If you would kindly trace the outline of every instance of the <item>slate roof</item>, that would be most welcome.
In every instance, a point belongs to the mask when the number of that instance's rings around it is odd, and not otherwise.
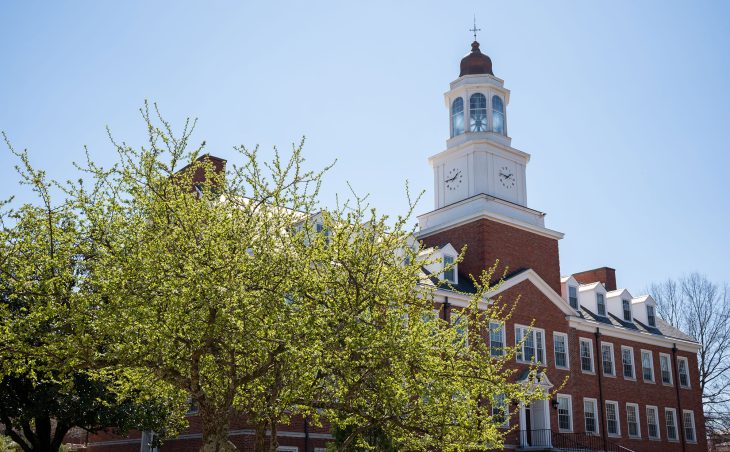
[[[578,315],[583,318],[604,324],[645,333],[688,341],[697,342],[695,338],[670,325],[661,319],[656,317],[656,327],[652,327],[634,319],[633,322],[628,322],[610,313],[609,312],[607,317],[600,316],[587,309],[582,304]]]

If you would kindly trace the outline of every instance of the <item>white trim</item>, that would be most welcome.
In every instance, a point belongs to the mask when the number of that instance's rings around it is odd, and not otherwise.
[[[533,362],[524,359],[524,347],[525,341],[518,340],[518,335],[517,333],[519,329],[524,329],[527,334],[531,334],[533,337],[533,341],[535,349],[534,362],[539,365],[543,366],[547,366],[547,356],[546,337],[545,330],[541,328],[533,327],[515,323],[514,325],[515,337],[515,345],[519,347],[515,354],[515,358],[518,363],[529,364]],[[537,344],[537,334],[541,332],[542,338],[542,344]],[[538,355],[539,345],[542,345],[541,351],[543,360],[538,360]],[[519,358],[521,354],[523,357]]]
[[[579,337],[579,352],[580,368],[583,373],[590,374],[595,374],[595,358],[593,352],[593,341],[589,338]],[[581,348],[581,343],[586,341],[589,345],[588,349],[590,353],[591,369],[590,371],[583,369],[583,356]]]
[[[661,381],[663,385],[668,386],[674,386],[674,378],[672,368],[672,361],[671,357],[668,353],[664,353],[660,352],[659,354],[660,374]],[[667,365],[669,374],[669,383],[664,382],[664,379],[662,367],[662,357],[666,358]]]
[[[553,331],[553,346],[554,362],[555,368],[563,370],[569,370],[570,368],[569,347],[568,334],[556,331]],[[566,366],[558,366],[557,361],[556,341],[556,337],[562,337],[564,340],[564,347]]]
[[[556,399],[560,404],[560,398],[568,398],[568,409],[569,425],[569,429],[564,429],[560,428],[560,414],[559,412],[560,408],[558,407],[557,419],[558,427],[559,432],[574,432],[573,412],[572,401],[572,396],[569,394],[562,394],[558,393],[560,394],[556,394]]]
[[[507,347],[506,338],[506,326],[504,322],[496,320],[490,319],[488,323],[489,330],[488,335],[488,343],[490,352],[490,356],[495,357],[501,357],[505,355],[505,350],[503,350]],[[492,339],[491,335],[492,331],[492,324],[499,324],[499,330],[498,332],[501,337],[502,346],[502,350],[496,355],[492,353]]]
[[[278,446],[276,450],[278,452],[297,452],[299,451],[298,447],[294,446]]]
[[[659,411],[657,406],[651,405],[647,405],[646,408],[647,432],[647,437],[651,440],[661,440],[661,431],[659,417]],[[657,436],[651,436],[651,433],[649,421],[649,412],[652,408],[654,410],[656,426]]]
[[[676,409],[674,408],[665,407],[664,412],[664,418],[665,422],[664,423],[667,434],[667,440],[671,442],[679,442],[679,436],[677,414]],[[671,438],[669,434],[669,426],[667,422],[667,418],[666,413],[670,410],[673,414],[673,425],[675,432],[675,437]]]
[[[641,439],[641,426],[640,419],[639,406],[637,403],[633,403],[627,402],[626,405],[626,414],[627,430],[627,434],[629,438],[637,439]],[[629,425],[629,407],[633,407],[636,419],[637,435],[631,435]]]
[[[594,321],[573,316],[569,318],[569,326],[580,331],[593,333],[599,327],[603,335],[643,343],[649,345],[671,348],[674,343],[679,350],[692,353],[697,353],[701,348],[701,344],[694,342],[668,336],[659,336],[649,333],[631,330],[621,327],[613,325],[608,325]]]
[[[646,383],[656,383],[656,376],[653,359],[653,353],[651,350],[641,349],[640,354],[641,360],[642,380]],[[644,353],[648,353],[652,379],[648,381],[645,377],[644,370]]]
[[[687,443],[693,444],[697,443],[697,434],[694,413],[692,410],[683,410],[682,413],[683,415],[681,421],[681,425],[683,429],[684,438]],[[693,435],[692,435],[694,439],[690,440],[687,439],[686,429],[685,422],[685,415],[689,414],[691,419],[691,426]]]
[[[600,435],[600,421],[601,417],[599,415],[598,403],[597,399],[584,397],[583,399],[584,427],[585,432],[591,434],[596,435]],[[585,405],[586,402],[590,402],[593,406],[594,422],[596,431],[590,433],[587,429],[585,412],[586,414]]]
[[[612,377],[616,378],[616,368],[615,351],[613,343],[601,341],[601,357],[600,355],[601,363],[601,367],[603,376]],[[610,349],[611,363],[611,373],[606,373],[605,362],[603,356],[603,351],[604,353],[603,347],[607,345]]]
[[[677,370],[679,374],[677,378],[680,388],[687,389],[691,389],[691,381],[689,367],[689,362],[687,357],[677,356]],[[682,361],[685,363],[685,367],[687,379],[687,385],[682,385],[681,382],[680,361]]]
[[[621,345],[621,354],[622,374],[625,380],[636,381],[636,365],[634,351],[633,347],[629,346]],[[625,365],[623,359],[623,354],[624,350],[630,351],[632,371],[632,377],[627,377],[625,374]]]
[[[606,422],[606,432],[609,437],[621,437],[620,413],[619,402],[611,400],[606,400],[605,403],[604,415]],[[616,421],[617,433],[611,433],[608,427],[608,405],[614,406],[614,410],[616,417]]]

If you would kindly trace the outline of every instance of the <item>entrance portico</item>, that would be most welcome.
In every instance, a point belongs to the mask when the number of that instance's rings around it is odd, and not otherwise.
[[[535,448],[543,449],[552,447],[552,438],[550,412],[550,400],[536,400],[526,405],[522,402],[519,407],[520,443],[520,448],[524,449]],[[520,381],[530,385],[538,391],[545,395],[548,395],[553,386],[546,375],[541,373],[536,374],[533,381],[528,381],[529,376],[529,372],[525,372],[524,377]]]

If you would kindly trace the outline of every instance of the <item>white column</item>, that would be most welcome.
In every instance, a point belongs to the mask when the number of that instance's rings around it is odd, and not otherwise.
[[[525,410],[524,403],[520,403],[519,408],[519,414],[520,436],[520,444],[523,448],[528,446],[527,441],[527,435],[526,428],[527,424],[526,419],[526,414]]]
[[[550,400],[543,400],[542,402],[544,407],[543,411],[544,415],[544,425],[547,432],[547,442],[546,447],[552,447],[551,423],[550,411],[552,408],[552,404]]]

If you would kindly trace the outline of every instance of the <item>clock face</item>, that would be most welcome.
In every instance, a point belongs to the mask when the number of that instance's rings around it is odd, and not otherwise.
[[[458,168],[452,168],[447,174],[445,180],[444,179],[446,190],[455,190],[461,185],[463,178],[463,171]]]
[[[498,176],[499,180],[503,187],[510,189],[516,186],[516,177],[513,170],[507,166],[503,166],[499,169]]]

